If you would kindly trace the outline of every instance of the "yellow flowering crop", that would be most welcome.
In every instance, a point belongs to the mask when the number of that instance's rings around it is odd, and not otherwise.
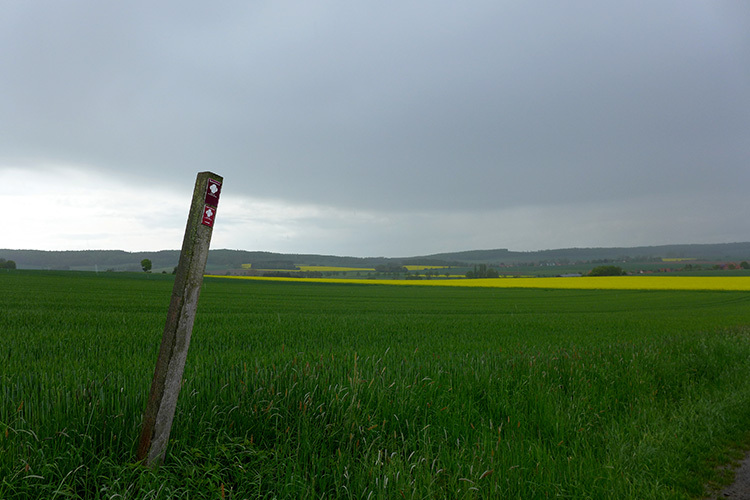
[[[307,266],[302,265],[298,266],[300,271],[307,271],[330,272],[335,272],[358,271],[374,271],[374,268],[357,268],[349,267],[327,266],[313,266],[315,265]]]

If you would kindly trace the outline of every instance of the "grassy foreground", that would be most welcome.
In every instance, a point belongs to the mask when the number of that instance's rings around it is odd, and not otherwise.
[[[21,498],[685,498],[700,496],[705,482],[713,478],[711,464],[750,430],[750,295],[739,291],[569,290],[392,286],[209,279],[205,280],[166,463],[153,472],[134,463],[136,444],[172,286],[171,276],[119,274],[0,272],[0,499]]]

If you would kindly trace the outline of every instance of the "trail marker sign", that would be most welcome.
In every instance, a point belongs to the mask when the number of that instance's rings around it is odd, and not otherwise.
[[[215,207],[212,207],[206,204],[204,207],[202,220],[201,223],[206,226],[213,227],[216,211]]]
[[[214,207],[218,206],[218,202],[221,190],[221,181],[212,178],[208,178],[207,184],[205,202],[208,205],[214,206]]]
[[[211,239],[223,178],[211,172],[201,172],[197,176],[168,313],[146,409],[144,413],[142,430],[136,458],[149,466],[163,462],[175,412],[183,374]]]

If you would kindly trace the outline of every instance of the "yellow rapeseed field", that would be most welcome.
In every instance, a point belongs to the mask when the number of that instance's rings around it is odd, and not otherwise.
[[[409,271],[434,270],[435,269],[445,269],[449,267],[450,266],[444,266],[422,265],[405,265],[406,266],[402,266]]]
[[[374,268],[357,268],[349,267],[327,266],[318,266],[312,265],[308,266],[302,265],[298,265],[300,271],[307,271],[330,272],[336,272],[359,271],[374,271]]]
[[[729,277],[725,276],[713,277],[651,276],[590,277],[540,278],[457,279],[403,280],[352,279],[308,278],[277,278],[230,276],[211,276],[238,279],[243,279],[340,283],[427,286],[495,287],[510,288],[548,288],[571,289],[610,289],[633,290],[727,290],[750,291],[750,277]]]
[[[277,271],[290,272],[301,271],[306,272],[310,271],[327,272],[335,272],[358,271],[375,271],[375,268],[359,268],[349,267],[327,266],[303,265],[299,265],[297,269],[260,269],[260,271]],[[252,269],[252,264],[242,264],[242,269]]]

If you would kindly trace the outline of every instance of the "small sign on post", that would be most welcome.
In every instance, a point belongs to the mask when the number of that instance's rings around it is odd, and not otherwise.
[[[137,455],[137,459],[150,466],[163,461],[179,394],[199,296],[206,264],[223,178],[211,172],[200,172],[197,177],[166,322],[143,422]]]

